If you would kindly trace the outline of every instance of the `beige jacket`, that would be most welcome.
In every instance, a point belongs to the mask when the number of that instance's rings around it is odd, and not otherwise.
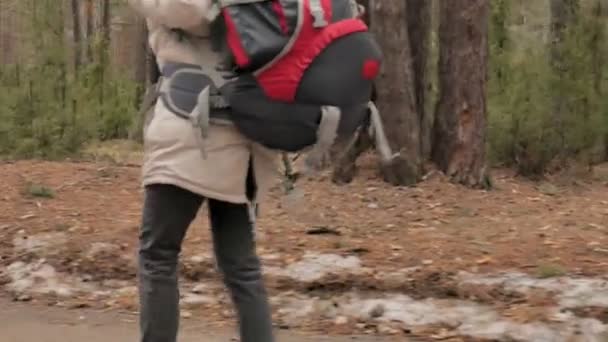
[[[201,133],[194,130],[190,122],[175,115],[159,100],[156,104],[151,120],[144,130],[144,150],[143,185],[158,183],[175,185],[206,197],[234,203],[246,203],[246,177],[250,159],[253,159],[254,171],[258,188],[258,199],[277,179],[277,153],[250,141],[243,136],[232,126],[211,125],[206,143],[206,158],[203,158],[196,135]],[[129,0],[130,5],[141,15],[146,18],[149,30],[149,43],[156,56],[160,69],[168,61],[195,64],[203,66],[219,85],[223,79],[213,70],[218,58],[210,49],[206,16],[210,8],[210,0]],[[170,28],[181,29],[197,37],[180,41]]]

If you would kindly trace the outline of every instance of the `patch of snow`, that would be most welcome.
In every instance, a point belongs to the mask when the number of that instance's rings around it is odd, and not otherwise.
[[[315,312],[316,299],[308,297],[296,295],[292,293],[280,295],[271,298],[271,303],[273,306],[278,308],[277,312],[285,323],[292,327],[299,325],[303,318],[313,315]]]
[[[82,291],[92,292],[94,290],[92,285],[71,277],[58,273],[52,266],[45,263],[44,259],[32,263],[16,262],[8,266],[5,272],[10,281],[6,286],[9,291],[16,294],[32,293],[45,294],[52,294],[64,297],[68,297]]]
[[[345,314],[352,317],[363,320],[376,319],[382,321],[396,321],[401,322],[407,325],[426,325],[442,323],[454,327],[462,325],[468,319],[473,325],[480,322],[495,321],[498,317],[495,311],[490,308],[464,301],[455,301],[431,299],[420,300],[416,300],[404,295],[391,295],[391,296],[369,299],[362,299],[355,296],[351,297],[347,302],[342,305],[342,309]]]
[[[195,255],[190,257],[189,260],[191,263],[198,264],[209,262],[213,262],[214,257],[210,254],[198,254],[200,255]]]
[[[188,305],[194,306],[206,304],[213,304],[217,303],[217,301],[214,297],[210,296],[191,293],[187,293],[189,294],[185,294],[181,300],[182,303]]]
[[[120,247],[117,245],[109,243],[100,242],[96,242],[91,245],[91,246],[87,252],[86,255],[88,258],[93,259],[97,256],[102,253],[115,253],[119,251]]]
[[[348,317],[344,316],[339,316],[334,320],[334,324],[339,325],[343,325],[348,323],[349,321]]]
[[[540,342],[568,342],[574,338],[581,341],[598,342],[602,341],[602,334],[608,333],[608,326],[595,319],[580,318],[571,313],[561,312],[563,308],[591,306],[608,306],[608,282],[601,279],[579,278],[568,278],[536,279],[521,273],[507,273],[485,276],[461,273],[460,280],[463,284],[501,285],[510,290],[524,292],[534,288],[544,289],[555,293],[559,301],[559,307],[547,308],[551,318],[550,323],[540,322],[519,323],[504,317],[492,307],[465,300],[439,299],[430,298],[417,300],[402,294],[373,294],[373,298],[363,298],[355,293],[349,293],[327,300],[294,293],[287,293],[273,298],[274,305],[279,308],[280,315],[291,325],[297,324],[305,317],[323,317],[341,322],[351,320],[364,322],[369,321],[385,324],[401,323],[405,326],[424,326],[440,324],[451,327],[457,334],[479,338],[501,340],[509,339],[521,341]],[[318,254],[308,253],[300,260],[283,268],[271,267],[267,272],[273,275],[286,276],[298,281],[307,282],[317,280],[328,274],[358,274],[364,271],[359,258],[352,256],[348,257],[332,254]],[[377,272],[376,277],[381,281],[405,281],[420,268],[413,267],[391,272]]]
[[[355,256],[344,257],[336,254],[324,254],[308,253],[299,261],[289,265],[285,268],[269,267],[265,269],[268,274],[278,276],[286,276],[298,281],[307,282],[318,280],[328,274],[335,274],[352,273],[357,274],[363,271],[360,259]]]
[[[603,279],[593,278],[583,278],[561,277],[541,279],[517,272],[502,273],[497,275],[479,275],[462,272],[460,275],[461,282],[467,284],[492,285],[499,285],[508,290],[524,293],[528,292],[533,289],[540,289],[550,291],[555,293],[561,308],[570,308],[596,306],[597,307],[608,307],[608,281]]]
[[[298,296],[291,294],[283,296],[279,299],[273,299],[281,308],[278,312],[287,317],[287,322],[297,321],[307,316],[314,317],[321,316],[329,318],[333,317],[334,321],[343,322],[351,319],[362,322],[371,322],[390,324],[400,323],[405,327],[441,324],[451,327],[460,335],[497,340],[511,340],[535,342],[570,342],[575,337],[577,341],[602,342],[602,334],[608,333],[608,327],[595,319],[581,319],[571,316],[561,322],[551,323],[534,322],[521,324],[504,318],[491,307],[467,301],[430,299],[416,300],[402,294],[386,295],[373,298],[363,298],[353,293],[334,298],[332,301],[322,300],[318,298]],[[323,305],[329,301],[333,305]]]

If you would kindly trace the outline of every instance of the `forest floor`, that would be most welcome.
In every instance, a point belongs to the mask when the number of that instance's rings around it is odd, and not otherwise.
[[[278,329],[332,335],[360,334],[391,337],[401,341],[411,338],[452,341],[608,341],[608,166],[599,166],[586,178],[555,177],[538,183],[518,178],[507,170],[493,170],[495,189],[488,191],[470,190],[447,182],[440,173],[432,173],[415,188],[396,188],[380,182],[371,157],[364,157],[354,183],[343,186],[332,185],[326,175],[298,182],[297,188],[303,198],[285,195],[278,185],[262,205],[258,228],[259,245]],[[142,196],[139,180],[138,158],[115,158],[111,161],[65,162],[32,161],[2,162],[0,166],[0,280],[5,295],[14,300],[68,309],[137,312],[135,261]],[[205,207],[187,236],[182,261],[182,315],[188,322],[204,316],[208,325],[221,329],[232,324],[233,313],[215,272]]]

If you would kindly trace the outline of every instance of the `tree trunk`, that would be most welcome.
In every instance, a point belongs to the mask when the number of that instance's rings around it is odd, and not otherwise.
[[[361,127],[355,138],[356,139],[346,146],[337,146],[344,149],[337,152],[337,160],[333,168],[332,175],[332,181],[337,184],[346,184],[351,182],[357,173],[356,162],[360,155],[362,154],[373,146],[373,142],[371,136],[369,135],[368,122],[363,127]],[[365,12],[362,19],[369,27],[370,23],[370,0],[357,0],[357,3],[365,8]],[[375,94],[372,94],[372,101],[375,101]]]
[[[370,24],[370,1],[374,1],[372,0],[357,0],[357,3],[365,8],[365,12],[362,18],[365,23]]]
[[[134,64],[135,68],[134,73],[135,82],[137,83],[137,88],[136,103],[139,105],[143,95],[147,86],[147,77],[149,60],[148,59],[148,55],[147,42],[148,34],[145,20],[141,18],[137,18],[135,21],[135,25],[137,30],[136,39],[134,46],[135,52],[135,57]]]
[[[508,86],[505,82],[505,79],[508,74],[507,67],[508,62],[503,59],[507,57],[510,50],[509,25],[508,21],[510,17],[511,7],[512,5],[511,0],[494,0],[491,6],[493,7],[491,18],[491,35],[494,35],[493,42],[493,52],[497,60],[493,66],[492,71],[497,83],[497,88],[501,91]]]
[[[110,0],[102,0],[102,20],[101,18],[102,26],[102,31],[104,43],[105,44],[109,45],[111,37],[111,17]]]
[[[60,6],[58,6],[58,13],[57,17],[61,19],[58,21],[57,26],[61,43],[64,47],[62,53],[63,57],[58,65],[58,67],[60,74],[59,81],[61,103],[63,108],[67,108],[67,92],[68,82],[67,77],[69,66],[68,58],[68,54],[65,48],[67,46],[65,37],[66,29],[66,25],[65,17],[66,19],[65,8],[65,2],[62,1]]]
[[[551,43],[550,48],[550,63],[553,73],[556,78],[556,83],[567,78],[568,68],[567,61],[564,55],[566,47],[564,45],[567,34],[567,29],[573,25],[578,15],[579,9],[579,0],[550,0],[551,23],[550,28]],[[565,152],[566,136],[565,132],[567,128],[565,124],[566,115],[568,110],[567,105],[567,100],[562,92],[556,91],[552,97],[552,111],[554,126],[553,128],[559,137],[559,145],[556,150]]]
[[[149,47],[148,40],[148,31],[145,19],[136,19],[137,33],[137,42],[135,45],[136,50],[135,55],[135,80],[137,84],[137,90],[135,106],[139,108],[138,116],[135,121],[135,126],[131,134],[131,138],[143,143],[143,131],[146,124],[146,119],[150,117],[149,112],[153,110],[157,95],[153,88],[160,78],[160,71],[154,55]]]
[[[84,8],[85,26],[86,48],[86,57],[85,59],[87,63],[93,63],[93,47],[94,25],[94,7],[93,0],[85,0]]]
[[[605,42],[606,44],[606,28],[603,19],[605,11],[608,11],[608,8],[604,8],[604,6],[608,7],[603,0],[597,0],[594,5],[593,12],[594,30],[591,39],[593,77],[594,84],[593,84],[596,95],[601,96],[603,91],[602,84],[604,77],[604,73],[606,53]]]
[[[605,23],[608,16],[608,0],[597,0],[594,9],[594,17],[596,28],[592,41],[593,47],[593,58],[592,58],[594,77],[594,88],[596,95],[600,98],[604,97],[605,89],[606,91],[605,82],[606,75],[605,62],[606,58],[608,58],[608,49],[606,46],[608,28]],[[603,139],[603,158],[596,162],[600,162],[608,160],[608,133],[605,133]]]
[[[473,187],[484,187],[489,186],[485,161],[486,125],[486,91],[488,60],[488,32],[489,0],[452,0],[440,2],[441,21],[439,31],[440,52],[439,63],[439,98],[434,123],[432,158],[439,168],[447,174],[453,182]]]
[[[102,30],[101,39],[101,44],[99,48],[99,78],[100,82],[99,86],[98,99],[100,106],[100,111],[103,111],[103,105],[105,97],[105,81],[107,76],[107,72],[109,68],[110,56],[110,51],[109,51],[111,35],[111,23],[110,0],[102,0],[101,7],[101,32]]]
[[[335,146],[332,157],[336,160],[332,173],[332,182],[341,185],[351,183],[357,173],[356,163],[359,157],[365,152],[374,147],[374,141],[370,133],[371,120],[366,120],[358,130],[353,140],[345,142],[341,141]],[[377,100],[375,85],[372,89],[371,101],[374,102]]]
[[[407,12],[405,17],[410,44],[412,65],[413,85],[415,101],[415,109],[418,114],[418,118],[420,130],[419,160],[430,158],[432,127],[432,114],[426,110],[428,80],[427,61],[429,56],[432,7],[431,1],[425,0],[407,0]],[[360,155],[373,146],[373,142],[366,129],[362,129],[357,138],[340,157],[334,169],[332,178],[335,183],[343,184],[351,182],[356,172],[356,161]],[[363,19],[370,26],[371,22],[370,13],[371,13],[370,0],[357,0],[358,3],[367,9]]]
[[[74,70],[77,75],[82,64],[82,45],[81,32],[82,30],[80,18],[80,8],[78,0],[71,0],[71,5],[73,25],[73,41],[74,49],[73,54],[74,62]]]
[[[337,161],[332,172],[332,182],[336,184],[346,184],[351,182],[354,178],[357,172],[356,163],[357,160],[360,156],[362,154],[373,146],[373,141],[371,136],[369,135],[368,124],[362,126],[352,142],[343,149],[343,150],[336,153],[337,157]]]
[[[373,0],[370,12],[370,16],[372,24],[371,28],[384,54],[383,67],[377,81],[377,103],[391,148],[398,155],[387,165],[380,165],[385,181],[395,185],[411,185],[417,182],[421,175],[420,138],[420,126],[416,106],[412,60],[408,30],[403,21],[407,16],[407,2],[400,0]]]
[[[148,47],[146,56],[147,60],[147,77],[148,85],[155,84],[157,83],[161,75],[159,66],[158,66],[156,58],[152,51]]]
[[[432,1],[428,0],[407,0],[407,24],[410,41],[414,75],[414,83],[416,99],[416,110],[418,114],[420,125],[420,145],[422,158],[426,159],[430,157],[431,147],[432,116],[427,113],[426,106],[428,83],[427,61],[429,56],[431,25],[431,17]]]
[[[553,43],[562,43],[565,37],[566,30],[576,19],[578,15],[580,7],[579,0],[550,0],[551,22],[551,38]],[[554,53],[559,53],[559,51],[551,51]]]

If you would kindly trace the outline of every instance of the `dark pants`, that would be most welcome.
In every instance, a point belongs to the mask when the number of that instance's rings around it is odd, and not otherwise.
[[[184,237],[204,200],[201,196],[171,185],[152,185],[146,187],[140,241],[139,262],[140,322],[142,342],[175,342],[177,338],[179,319],[178,259]],[[209,199],[208,202],[215,255],[226,285],[230,292],[239,317],[241,342],[273,342],[271,316],[266,291],[262,279],[260,262],[256,254],[253,227],[250,219],[248,206],[244,204],[235,204]]]

